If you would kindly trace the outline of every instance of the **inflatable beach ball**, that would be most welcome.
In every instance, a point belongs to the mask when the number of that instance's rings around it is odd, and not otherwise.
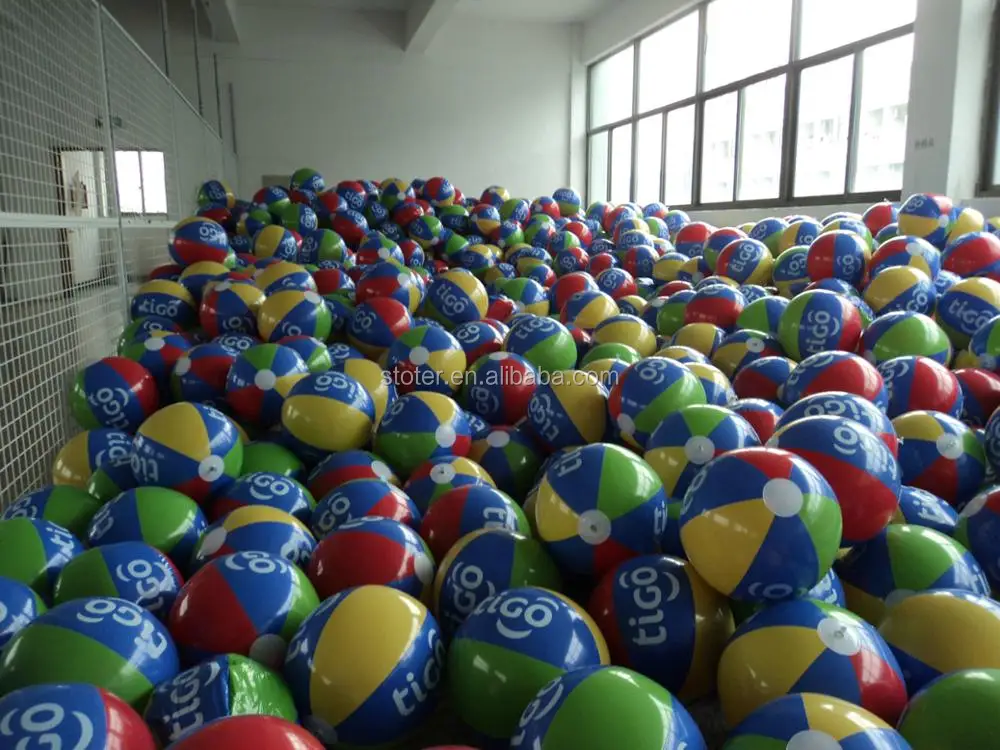
[[[861,336],[863,327],[860,314],[854,304],[846,297],[827,290],[817,289],[797,295],[789,304],[781,315],[778,330],[778,338],[787,355],[798,362],[810,355],[833,350],[854,351]]]
[[[305,568],[316,546],[316,541],[303,523],[283,510],[260,505],[237,508],[214,523],[203,532],[191,555],[189,566],[190,570],[197,570],[209,560],[242,551],[258,551],[272,554]]]
[[[228,654],[213,658],[182,672],[172,679],[157,686],[144,711],[144,718],[162,747],[198,729],[203,725],[225,717],[250,714],[279,717],[292,722],[297,721],[297,712],[290,692],[277,673],[250,659],[234,654]]]
[[[133,451],[133,439],[130,434],[119,430],[101,428],[80,433],[69,440],[57,453],[52,466],[52,482],[56,485],[67,485],[85,489],[93,474],[103,466],[109,466],[131,458]]]
[[[841,541],[842,525],[841,511],[831,486],[814,467],[794,454],[775,448],[749,448],[732,451],[711,462],[696,476],[686,491],[680,515],[680,537],[687,556],[701,576],[715,589],[739,601],[765,602],[782,600],[805,594],[823,578],[831,567]]]
[[[568,672],[584,667],[608,665],[609,661],[606,643],[595,623],[578,605],[560,594],[542,588],[524,587],[502,592],[481,602],[459,628],[448,651],[447,668],[451,701],[458,716],[471,727],[494,742],[507,739],[516,733],[522,711],[548,682]]]
[[[471,429],[466,415],[452,399],[445,395],[424,391],[403,395],[388,409],[377,429],[375,439],[375,452],[387,461],[392,468],[402,475],[407,476],[424,461],[444,455],[464,456],[468,453],[472,440]]]
[[[926,490],[959,507],[973,496],[983,482],[986,464],[984,449],[973,430],[947,414],[930,411],[912,411],[893,419],[893,425],[900,440],[899,457],[903,483]]]
[[[620,667],[595,666],[578,669],[557,678],[543,687],[525,709],[511,740],[511,747],[526,747],[541,750],[603,750],[610,747],[659,748],[666,750],[703,750],[707,747],[697,725],[682,704],[662,686],[644,676]]]
[[[242,467],[243,445],[234,423],[220,411],[205,405],[182,402],[165,407],[148,418],[141,426],[136,435],[132,466],[136,477],[142,485],[165,487],[176,490],[199,502],[224,489],[236,479]]]
[[[77,374],[70,395],[70,405],[74,416],[82,428],[89,429],[103,427],[132,432],[160,406],[160,399],[157,384],[149,370],[140,363],[126,357],[108,357],[86,367]]]
[[[667,416],[655,430],[647,443],[644,459],[663,481],[664,490],[670,500],[680,501],[697,473],[711,460],[729,451],[741,448],[759,446],[760,442],[750,424],[740,416],[723,407],[705,404],[697,404],[685,407]]]
[[[697,376],[682,364],[660,357],[648,357],[633,364],[619,377],[610,392],[608,403],[608,411],[617,428],[619,436],[627,445],[640,450],[644,449],[651,434],[665,417],[687,406],[706,403],[705,390]]]
[[[806,692],[778,698],[757,709],[735,728],[722,750],[765,750],[770,747],[809,750],[848,748],[852,750],[912,750],[910,746],[893,727],[874,714],[849,701],[816,692]]]
[[[288,446],[305,461],[311,463],[333,453],[362,448],[369,443],[375,418],[374,402],[366,389],[354,378],[337,371],[328,371],[303,377],[291,387],[283,404],[281,414],[282,434]]]
[[[841,580],[850,609],[875,625],[879,625],[889,608],[915,591],[946,589],[961,590],[983,595],[989,595],[989,584],[981,566],[962,545],[944,534],[922,526],[903,524],[890,524],[881,534],[864,544],[857,546],[837,561],[835,568]]]
[[[879,630],[900,664],[909,691],[912,696],[939,676],[966,669],[1000,669],[1000,604],[984,595],[954,590],[938,590],[912,593],[888,609]]]
[[[244,551],[212,560],[191,577],[181,590],[169,614],[168,625],[186,664],[194,664],[208,657],[229,653],[245,655],[273,668],[279,668],[284,661],[286,646],[302,622],[320,604],[316,593],[304,572],[281,557],[258,551]]]
[[[0,521],[0,576],[28,586],[44,599],[48,600],[58,575],[72,559],[83,552],[83,546],[68,530],[50,521],[21,517]]]
[[[256,715],[239,715],[217,719],[185,735],[169,746],[169,750],[228,750],[232,748],[261,747],[270,750],[323,750],[324,746],[303,728],[297,724],[276,716]]]
[[[283,674],[293,694],[302,724],[327,745],[376,746],[401,739],[423,723],[436,706],[446,651],[435,619],[421,603],[406,594],[384,586],[361,586],[340,593],[327,600],[302,624],[289,646]],[[378,623],[379,638],[370,638],[372,623]]]
[[[843,546],[849,546],[871,539],[887,526],[897,509],[901,483],[900,467],[887,446],[876,435],[856,421],[836,416],[816,416],[799,419],[779,428],[768,442],[768,446],[788,451],[804,459],[826,479],[838,499],[843,520]]]
[[[149,729],[135,710],[119,697],[102,688],[84,684],[55,684],[26,687],[12,692],[0,699],[0,715],[3,719],[0,729],[0,744],[18,750],[35,747],[114,750],[154,750],[156,745]]]
[[[102,596],[120,598],[139,605],[160,619],[165,619],[183,583],[181,573],[170,559],[160,551],[143,542],[120,542],[90,549],[77,556],[63,568],[53,589],[53,603],[58,604],[76,599]]]
[[[606,637],[613,662],[640,672],[685,700],[698,700],[714,690],[718,662],[726,642],[733,632],[733,621],[728,600],[705,583],[690,563],[669,556],[649,555],[628,560],[608,572],[593,591],[587,609]]]
[[[962,670],[943,675],[930,683],[913,696],[899,723],[899,732],[915,750],[923,748],[936,748],[940,750],[963,750],[967,748],[988,746],[995,735],[994,717],[1000,706],[1000,670],[980,668]]]
[[[49,683],[88,683],[108,691],[135,707],[142,706],[156,685],[175,676],[179,670],[178,655],[168,630],[150,613],[138,605],[122,599],[107,597],[96,597],[70,601],[55,607],[37,618],[14,637],[0,656],[0,695],[24,687]]]
[[[601,576],[617,564],[629,558],[658,551],[659,538],[666,527],[667,517],[666,498],[661,480],[647,463],[625,448],[610,444],[598,443],[570,450],[552,461],[545,472],[538,489],[534,512],[537,535],[563,570],[586,576]]]
[[[723,652],[718,675],[719,692],[726,723],[733,727],[769,701],[787,694],[820,692],[856,704],[891,724],[895,723],[906,704],[907,692],[900,666],[877,630],[852,612],[812,599],[796,599],[766,608],[746,620],[736,631]]]

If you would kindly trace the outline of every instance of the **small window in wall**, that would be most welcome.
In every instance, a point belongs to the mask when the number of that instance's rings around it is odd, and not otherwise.
[[[164,153],[159,151],[115,151],[117,185],[120,211],[123,214],[145,215],[168,214]]]

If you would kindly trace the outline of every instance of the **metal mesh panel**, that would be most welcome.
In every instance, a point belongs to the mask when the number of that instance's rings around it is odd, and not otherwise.
[[[180,212],[186,216],[195,208],[197,191],[201,183],[210,177],[215,176],[212,172],[217,172],[216,161],[207,150],[207,139],[214,138],[209,132],[198,114],[185,102],[179,99],[174,101],[174,118],[178,164]]]
[[[170,228],[163,226],[126,225],[123,226],[122,237],[128,277],[128,294],[130,298],[138,285],[144,282],[153,268],[169,261],[167,250]]]
[[[114,353],[117,336],[127,321],[129,296],[153,267],[166,260],[166,244],[173,221],[193,211],[196,187],[205,179],[220,176],[225,168],[222,143],[125,31],[93,0],[1,0],[0,5],[0,508],[24,492],[50,481],[53,456],[78,429],[71,415],[66,394],[79,367]],[[116,155],[139,151],[162,152],[167,196],[165,215],[136,217],[118,211],[119,197],[115,189]]]
[[[0,7],[0,150],[0,211],[64,216],[67,196],[59,189],[60,156],[71,149],[86,150],[99,155],[88,170],[74,160],[77,192],[87,205],[110,211],[111,201],[107,201],[107,155],[103,151],[107,144],[104,119],[104,89],[95,5],[89,0],[63,0],[52,4],[27,0],[6,0]]]
[[[50,465],[55,454],[75,430],[66,395],[77,367],[113,352],[115,338],[124,323],[124,311],[117,273],[118,254],[116,230],[80,226],[73,229],[19,228],[5,230],[3,276],[0,282],[0,462],[4,476],[0,488],[0,505],[6,504],[23,492],[50,481]],[[44,275],[38,272],[33,258],[57,247],[66,248],[73,232],[83,234],[99,248],[99,272],[93,279],[74,285],[70,258],[65,256]]]
[[[176,149],[173,124],[174,102],[179,99],[174,89],[148,57],[138,49],[126,33],[105,10],[102,17],[114,146],[116,150],[160,151],[165,154],[166,187],[168,215],[178,219],[182,210],[177,189]]]

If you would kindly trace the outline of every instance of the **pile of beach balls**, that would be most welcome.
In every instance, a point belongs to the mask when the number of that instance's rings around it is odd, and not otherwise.
[[[571,188],[529,201],[496,186],[467,198],[446,179],[326,182],[312,169],[241,201],[215,180],[201,187],[198,214],[177,224],[169,240],[170,259],[136,290],[117,353],[80,369],[69,391],[70,408],[83,431],[57,452],[50,483],[16,499],[0,522],[0,746],[122,750],[426,746],[440,741],[537,750],[820,748],[963,750],[993,746],[1000,690],[1000,526],[1000,223],[935,194],[876,204],[863,214],[774,217],[736,227],[713,227],[660,204],[583,204]]]

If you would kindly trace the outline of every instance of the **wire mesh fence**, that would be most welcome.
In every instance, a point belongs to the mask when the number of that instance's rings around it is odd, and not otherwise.
[[[193,211],[197,186],[206,179],[223,177],[229,165],[216,123],[207,123],[97,0],[60,0],[59,4],[29,0],[4,0],[0,5],[0,480],[0,508],[27,490],[51,482],[51,462],[58,451],[79,429],[70,414],[67,393],[79,367],[114,353],[118,335],[128,319],[127,300],[153,267],[165,261],[170,226]]]

